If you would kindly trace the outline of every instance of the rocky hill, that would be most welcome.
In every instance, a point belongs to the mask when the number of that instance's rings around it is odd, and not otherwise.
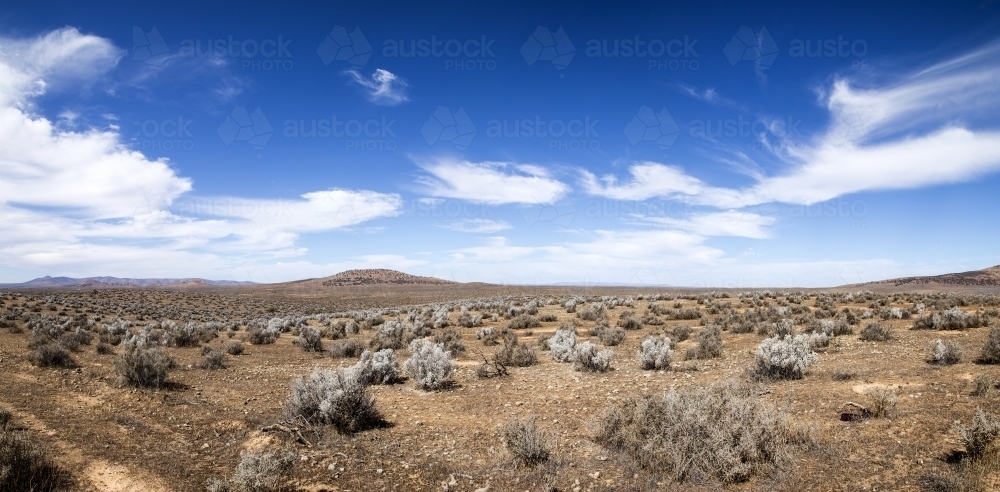
[[[389,269],[357,269],[346,271],[321,279],[323,286],[350,286],[384,284],[407,285],[438,285],[455,284],[456,282],[430,277],[416,276]]]
[[[945,285],[968,286],[1000,286],[1000,265],[979,270],[957,273],[953,273],[934,276],[908,277],[878,281],[874,282],[869,282],[863,285],[892,285],[896,286],[905,285],[923,285],[930,284]]]

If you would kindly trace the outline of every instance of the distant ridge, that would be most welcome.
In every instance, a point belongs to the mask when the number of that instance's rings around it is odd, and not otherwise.
[[[323,286],[350,286],[384,284],[407,285],[439,285],[456,284],[456,282],[430,277],[416,276],[389,269],[355,269],[341,272],[329,277],[319,279]]]
[[[896,286],[905,285],[921,285],[932,284],[966,286],[1000,286],[1000,264],[980,270],[931,276],[907,277],[878,281],[868,282],[860,285],[892,285]]]
[[[256,285],[252,282],[230,281],[225,280],[221,281],[192,278],[168,279],[144,279],[122,278],[104,276],[83,278],[57,277],[46,276],[21,283],[0,284],[3,287],[38,288],[91,288],[114,287],[187,287],[210,286],[241,286]]]

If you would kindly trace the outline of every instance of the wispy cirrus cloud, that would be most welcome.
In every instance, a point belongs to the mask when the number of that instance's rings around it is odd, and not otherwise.
[[[378,105],[393,106],[408,102],[409,98],[407,94],[408,85],[405,80],[384,69],[376,69],[370,77],[363,76],[358,70],[351,69],[344,72],[355,83],[363,89],[369,101]]]
[[[479,218],[467,219],[458,221],[454,221],[439,225],[441,228],[458,232],[475,233],[494,233],[513,228],[510,224],[502,220],[495,220]]]
[[[867,191],[913,189],[936,185],[969,181],[1000,170],[1000,129],[984,127],[978,122],[984,115],[995,114],[1000,108],[1000,42],[994,42],[977,50],[898,78],[896,82],[879,87],[861,88],[847,79],[837,79],[822,96],[831,123],[820,133],[797,142],[787,135],[776,141],[763,140],[762,145],[785,168],[774,175],[757,175],[754,185],[729,189],[711,186],[687,174],[681,167],[652,162],[634,163],[629,169],[630,180],[623,182],[611,175],[599,178],[586,171],[582,172],[582,185],[589,194],[618,199],[629,196],[641,199],[660,197],[722,208],[731,208],[773,202],[809,205],[848,194]]]
[[[569,192],[569,186],[552,177],[545,168],[532,164],[521,164],[506,162],[474,162],[450,158],[438,158],[417,163],[428,174],[417,177],[417,183],[423,187],[425,192],[433,197],[461,199],[473,202],[491,204],[550,204],[557,201]]]

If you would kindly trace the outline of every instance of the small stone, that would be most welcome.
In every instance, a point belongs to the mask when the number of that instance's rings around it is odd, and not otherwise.
[[[384,470],[380,468],[375,471],[380,475],[384,473]]]

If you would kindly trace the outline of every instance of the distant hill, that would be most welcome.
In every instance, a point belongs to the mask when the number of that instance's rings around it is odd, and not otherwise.
[[[1000,286],[1000,265],[979,270],[966,272],[945,274],[934,276],[906,277],[872,282],[868,282],[861,285],[892,285],[896,286],[905,285],[925,285],[929,284],[942,285],[969,286]]]
[[[166,279],[140,279],[109,277],[97,277],[79,278],[46,276],[21,283],[7,284],[0,284],[3,287],[32,288],[96,288],[119,287],[188,287],[211,286],[239,286],[256,285],[252,282],[228,281],[219,281],[196,278]]]
[[[430,277],[416,276],[389,269],[356,269],[341,272],[329,277],[318,279],[323,286],[350,286],[383,284],[406,285],[439,285],[456,284],[456,282]]]

